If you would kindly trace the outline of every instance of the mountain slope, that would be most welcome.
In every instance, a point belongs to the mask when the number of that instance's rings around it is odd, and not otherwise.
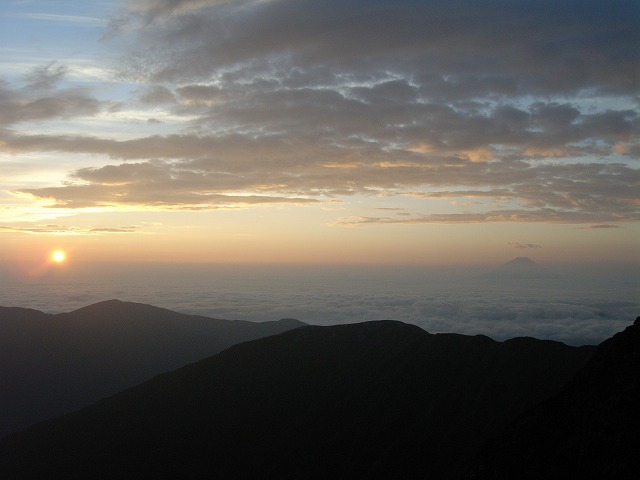
[[[486,337],[449,334],[431,335],[419,328],[397,322],[385,321],[326,327],[305,327],[235,346],[205,360],[161,376],[76,413],[38,426],[0,441],[0,469],[7,478],[39,478],[52,472],[61,478],[123,478],[146,474],[158,478],[359,478],[376,475],[385,478],[445,477],[462,472],[487,438],[495,434],[516,415],[554,393],[582,367],[594,348],[573,348],[560,343],[523,338],[498,343]]]
[[[582,371],[557,395],[519,417],[500,438],[490,445],[478,467],[474,478],[499,479],[579,478],[584,479],[640,479],[640,316],[633,325],[599,345],[595,353]]]
[[[148,305],[110,300],[76,310],[70,313],[51,315],[28,309],[0,307],[0,436],[19,430],[37,421],[61,415],[138,384],[156,375],[185,365],[219,352],[236,343],[279,333],[305,324],[292,320],[261,323],[221,320],[198,316],[187,315]]]

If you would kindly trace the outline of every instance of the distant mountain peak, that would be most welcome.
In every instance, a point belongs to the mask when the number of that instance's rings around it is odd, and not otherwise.
[[[516,265],[523,266],[528,265],[533,266],[537,266],[539,265],[530,258],[525,256],[518,256],[504,264],[505,265]]]
[[[548,270],[537,263],[530,258],[525,256],[516,257],[502,265],[493,271],[483,277],[495,280],[535,280],[550,280],[560,278],[556,274]]]

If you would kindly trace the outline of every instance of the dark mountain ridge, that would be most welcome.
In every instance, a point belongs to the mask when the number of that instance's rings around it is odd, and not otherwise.
[[[158,377],[73,414],[44,423],[0,441],[0,469],[6,478],[125,478],[144,474],[159,478],[453,478],[464,473],[487,439],[495,436],[520,413],[558,392],[562,386],[580,370],[592,353],[595,347],[570,347],[558,342],[519,338],[499,343],[487,337],[428,333],[418,327],[390,320],[328,327],[309,326],[233,346],[219,354]]]
[[[304,325],[294,320],[261,323],[223,320],[184,314],[144,304],[109,300],[85,307],[72,312],[53,315],[30,309],[11,307],[0,307],[0,425],[0,437],[39,421],[67,413],[147,380],[156,375],[185,365],[217,353],[236,343],[271,335]]]
[[[568,478],[595,479],[615,478],[619,480],[640,478],[640,316],[633,325],[600,344],[584,368],[555,396],[521,415],[496,439],[490,442],[477,463],[472,479],[563,479]]]

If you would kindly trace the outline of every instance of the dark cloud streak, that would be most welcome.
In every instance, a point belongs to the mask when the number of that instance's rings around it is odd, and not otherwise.
[[[637,24],[640,14],[637,3],[630,1],[609,2],[551,1],[534,2],[510,1],[491,5],[470,0],[449,2],[376,0],[354,1],[277,0],[266,2],[161,2],[162,8],[148,2],[138,2],[138,14],[158,20],[141,28],[139,38],[145,48],[153,47],[157,59],[165,51],[167,62],[154,64],[155,78],[167,80],[182,80],[196,76],[205,78],[221,67],[262,60],[266,57],[283,56],[303,68],[313,65],[332,64],[342,70],[360,69],[374,71],[390,66],[432,79],[445,74],[442,90],[454,87],[456,99],[465,91],[455,86],[476,84],[475,93],[497,92],[540,93],[568,92],[595,86],[615,91],[635,92],[639,54]]]

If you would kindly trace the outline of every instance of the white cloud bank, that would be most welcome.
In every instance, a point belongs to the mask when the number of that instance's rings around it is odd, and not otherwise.
[[[631,323],[640,313],[640,304],[637,294],[638,272],[605,272],[599,270],[590,275],[574,271],[554,281],[497,283],[477,278],[478,271],[431,270],[424,267],[355,267],[181,266],[112,266],[110,271],[105,265],[72,278],[54,274],[31,281],[16,281],[7,275],[0,291],[0,305],[29,307],[51,312],[68,311],[110,298],[153,304],[182,312],[221,318],[261,321],[293,317],[308,323],[326,325],[384,319],[393,319],[415,324],[432,333],[443,332],[487,335],[498,340],[521,336],[558,340],[575,345],[599,343]]]

